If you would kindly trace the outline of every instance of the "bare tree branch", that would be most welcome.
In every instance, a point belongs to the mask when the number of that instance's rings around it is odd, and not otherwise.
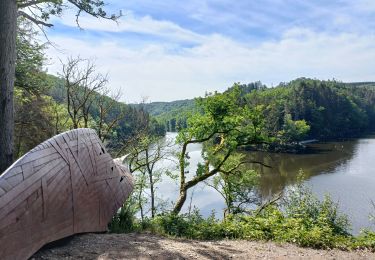
[[[256,211],[255,216],[258,216],[264,209],[270,205],[274,204],[275,203],[282,198],[283,193],[281,192],[277,194],[272,198],[261,205]]]
[[[102,74],[95,74],[95,64],[89,60],[82,59],[79,57],[75,58],[69,58],[67,62],[63,66],[63,75],[65,82],[65,87],[67,95],[67,102],[68,112],[72,120],[74,128],[79,128],[82,118],[83,120],[84,127],[88,127],[88,123],[91,109],[96,95],[100,95],[99,92],[104,88],[108,81],[107,76],[103,76]]]

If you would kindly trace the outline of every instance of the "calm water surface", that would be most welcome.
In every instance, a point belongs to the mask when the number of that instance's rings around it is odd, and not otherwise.
[[[263,198],[269,197],[295,183],[299,171],[303,170],[306,176],[306,183],[318,197],[322,197],[328,192],[334,200],[339,202],[341,210],[348,215],[352,224],[352,230],[356,235],[361,228],[368,227],[374,230],[375,227],[371,225],[368,216],[375,211],[372,207],[370,201],[375,199],[375,135],[369,137],[347,141],[310,144],[307,154],[292,154],[253,152],[246,155],[251,159],[263,162],[273,168],[251,166],[261,173],[260,193]],[[213,209],[220,216],[225,206],[223,200],[217,192],[204,184],[200,184],[189,192],[189,196],[183,210],[188,210],[189,203],[199,208],[204,215],[209,215]],[[177,187],[171,179],[165,178],[159,186],[159,196],[166,200],[175,201],[178,194]],[[196,144],[189,147],[190,165],[189,171],[191,175],[195,172],[197,163],[201,161],[201,146]],[[166,138],[173,139],[177,135],[174,133],[168,133]],[[169,162],[162,162],[164,167],[171,166]]]

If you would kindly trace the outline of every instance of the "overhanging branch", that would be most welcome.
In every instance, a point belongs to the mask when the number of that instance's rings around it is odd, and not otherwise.
[[[53,24],[50,24],[43,21],[37,19],[22,11],[18,11],[18,16],[21,16],[29,20],[35,24],[38,25],[40,25],[48,27],[53,27]]]
[[[36,5],[48,2],[50,2],[50,0],[35,0],[27,2],[26,2],[19,4],[18,3],[18,8],[20,9],[32,6],[32,5]]]

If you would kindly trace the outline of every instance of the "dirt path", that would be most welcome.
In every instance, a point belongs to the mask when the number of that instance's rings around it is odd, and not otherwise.
[[[182,239],[172,239],[150,234],[133,234],[87,234],[75,236],[62,242],[41,250],[31,258],[35,260],[46,259],[98,259],[102,260],[109,259],[243,259],[322,259],[375,259],[375,253],[363,251],[346,252],[337,250],[317,250],[301,248],[288,244],[281,244],[245,241],[241,240],[201,241]]]

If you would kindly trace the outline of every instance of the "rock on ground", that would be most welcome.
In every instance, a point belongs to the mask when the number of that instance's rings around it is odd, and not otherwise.
[[[45,247],[30,258],[34,260],[49,259],[96,259],[100,260],[115,259],[243,259],[338,259],[375,259],[375,253],[360,250],[356,251],[324,250],[317,250],[306,248],[302,248],[289,244],[278,244],[270,242],[259,242],[239,240],[199,241],[195,240],[166,238],[161,236],[146,233],[116,234],[95,234],[90,233],[71,237]]]

